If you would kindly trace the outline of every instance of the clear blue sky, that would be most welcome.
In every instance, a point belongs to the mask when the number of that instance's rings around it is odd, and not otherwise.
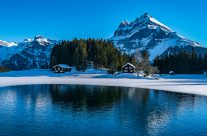
[[[94,37],[97,38],[107,38],[111,36],[122,20],[127,20],[131,21],[138,17],[146,12],[182,35],[198,42],[204,45],[207,45],[207,16],[206,12],[207,4],[207,0],[1,0],[0,3],[0,39],[8,41],[21,41],[25,38],[33,38],[33,36],[39,34],[54,39],[67,39],[69,40],[75,37],[80,38]]]

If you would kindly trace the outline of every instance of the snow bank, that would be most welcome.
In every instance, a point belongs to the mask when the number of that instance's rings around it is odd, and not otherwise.
[[[91,69],[84,72],[78,72],[74,71],[70,73],[58,74],[52,72],[48,70],[33,70],[13,72],[1,73],[0,76],[0,87],[9,86],[21,85],[42,84],[66,84],[89,85],[93,85],[114,86],[129,87],[144,88],[149,89],[162,90],[176,92],[203,95],[207,96],[207,77],[203,75],[179,75],[173,76],[163,75],[160,80],[156,80],[143,78],[134,78],[137,76],[125,74],[113,75],[108,74],[103,70],[97,70]]]

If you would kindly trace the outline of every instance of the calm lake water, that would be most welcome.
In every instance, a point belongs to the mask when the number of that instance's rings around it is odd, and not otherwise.
[[[159,135],[168,136],[183,135],[187,136],[192,135],[207,135],[207,97],[192,95],[150,90],[142,89],[115,87],[89,86],[61,85],[32,85],[28,86],[20,86],[0,88],[0,136],[27,136],[32,135],[39,136],[43,136],[47,135],[52,136],[76,136],[85,135],[93,136],[101,135],[99,136],[121,135],[126,136]]]

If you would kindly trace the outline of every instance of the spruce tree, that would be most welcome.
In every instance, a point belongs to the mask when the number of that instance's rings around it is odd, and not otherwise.
[[[203,66],[206,71],[207,69],[207,53],[205,53],[203,59]]]
[[[85,71],[87,67],[87,47],[86,43],[85,43],[82,41],[81,40],[78,46],[75,51],[74,58],[76,63],[76,67],[78,71],[79,70]]]

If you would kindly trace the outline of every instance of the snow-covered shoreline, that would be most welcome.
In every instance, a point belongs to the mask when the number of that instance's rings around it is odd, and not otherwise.
[[[19,71],[3,73],[0,73],[0,87],[11,86],[21,85],[44,84],[65,84],[88,85],[95,85],[110,86],[131,87],[151,89],[169,91],[174,92],[187,93],[207,96],[207,77],[203,75],[185,75],[167,76],[163,76],[160,80],[150,79],[139,78],[139,79],[134,78],[125,76],[113,76],[108,74],[104,71],[96,71],[90,70],[86,72],[74,72],[62,74],[55,74],[48,70],[28,70],[26,71]]]

